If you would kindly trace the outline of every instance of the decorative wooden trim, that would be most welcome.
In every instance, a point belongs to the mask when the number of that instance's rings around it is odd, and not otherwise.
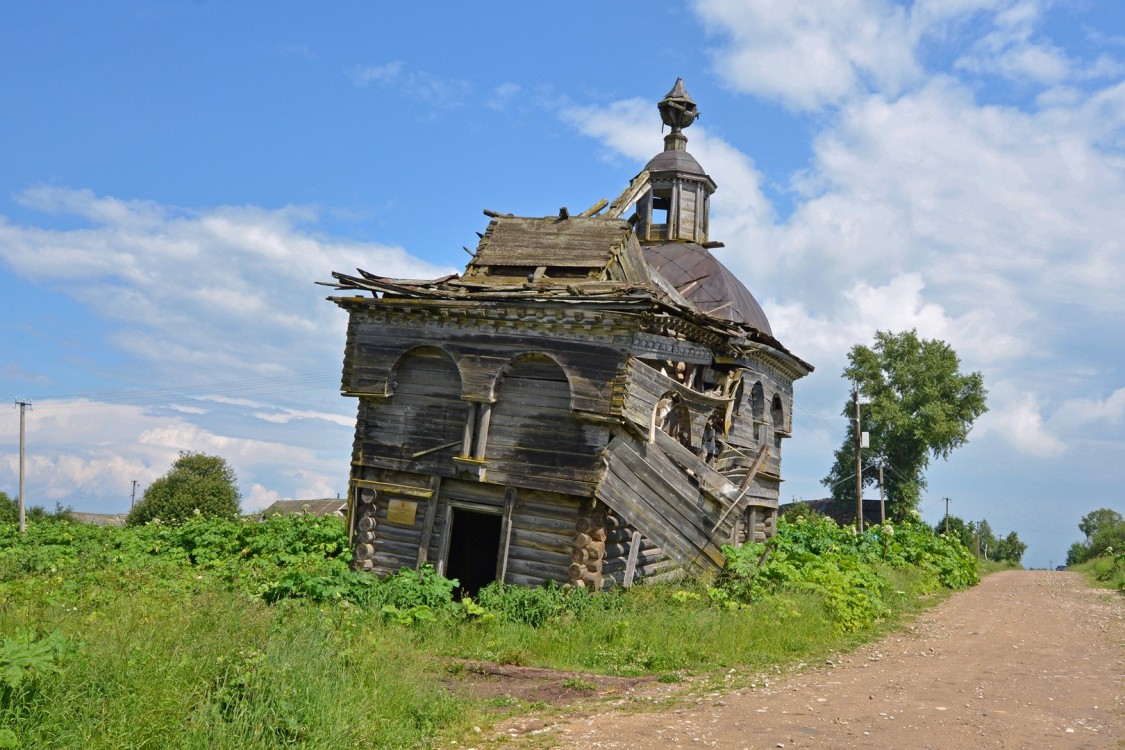
[[[381,482],[372,480],[358,479],[352,479],[353,483],[356,487],[373,489],[378,492],[382,492],[426,499],[434,498],[434,492],[432,489],[408,485]]]
[[[696,345],[690,342],[670,337],[638,332],[634,333],[629,353],[635,356],[708,365],[713,361],[714,356],[712,350],[707,347]]]

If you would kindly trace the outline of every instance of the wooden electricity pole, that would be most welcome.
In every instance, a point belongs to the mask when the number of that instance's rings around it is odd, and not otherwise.
[[[860,404],[859,397],[858,382],[854,382],[853,387],[854,418],[855,458],[856,486],[857,530],[861,532],[864,530],[863,507],[863,488],[861,442],[862,441]]]
[[[19,456],[19,499],[18,510],[19,532],[22,534],[26,532],[26,504],[25,481],[25,409],[30,406],[30,402],[17,401],[20,411],[20,433]]]

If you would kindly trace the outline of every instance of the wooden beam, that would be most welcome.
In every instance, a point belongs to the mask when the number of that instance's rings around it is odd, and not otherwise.
[[[436,516],[436,512],[440,499],[440,492],[441,476],[435,475],[431,477],[430,488],[432,495],[428,501],[419,543],[416,565],[416,570],[421,571],[422,566],[427,562],[429,544],[431,539]]]
[[[580,217],[590,217],[594,216],[604,208],[609,205],[609,200],[602,198],[587,210],[579,214]]]
[[[627,207],[635,202],[649,185],[650,173],[646,170],[643,171],[637,175],[623,193],[611,203],[606,215],[609,218],[620,218],[622,214]]]
[[[503,584],[506,576],[512,530],[512,518],[516,501],[517,489],[510,486],[506,491],[504,508],[502,518],[500,545],[500,552],[497,563],[496,579]]]
[[[623,576],[622,585],[627,588],[632,585],[635,575],[637,561],[641,544],[642,534],[638,531],[634,531],[631,537],[630,547],[626,563],[625,571]]]

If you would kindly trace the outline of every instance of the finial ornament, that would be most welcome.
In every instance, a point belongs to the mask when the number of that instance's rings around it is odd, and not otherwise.
[[[699,115],[696,104],[688,94],[681,78],[677,78],[673,87],[665,97],[657,104],[663,123],[671,127],[673,134],[678,133],[681,129],[689,127]]]

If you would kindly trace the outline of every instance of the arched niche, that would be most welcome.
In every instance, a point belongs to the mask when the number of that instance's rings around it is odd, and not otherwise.
[[[468,404],[462,400],[462,382],[458,366],[449,354],[437,347],[416,347],[403,354],[395,364],[391,376],[388,398],[370,402],[363,435],[365,455],[430,464],[436,463],[453,467],[451,457],[459,453],[469,409]]]
[[[572,412],[572,393],[569,379],[560,365],[545,354],[532,353],[518,356],[505,367],[495,389],[496,399],[492,405],[485,454],[490,474],[497,470],[507,475],[539,476],[543,477],[566,476],[568,467],[585,466],[593,454],[584,429]]]

